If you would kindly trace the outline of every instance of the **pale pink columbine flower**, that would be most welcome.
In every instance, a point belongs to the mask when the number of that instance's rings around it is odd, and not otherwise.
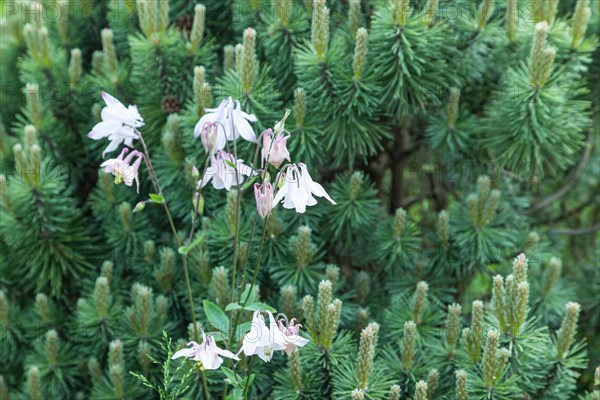
[[[333,204],[337,204],[326,192],[322,186],[318,183],[313,181],[304,163],[297,164],[289,164],[280,171],[277,181],[283,178],[283,184],[276,194],[273,203],[273,208],[283,200],[283,207],[287,209],[291,209],[295,208],[297,213],[304,213],[306,210],[306,206],[312,206],[318,203],[313,196],[324,197]]]
[[[139,194],[139,184],[138,171],[142,160],[144,156],[141,152],[134,150],[124,158],[125,154],[129,152],[129,148],[123,148],[121,152],[117,158],[106,160],[99,166],[104,168],[104,172],[109,173],[115,176],[115,183],[119,184],[124,182],[127,186],[132,186],[133,182],[136,181],[137,191]],[[134,157],[138,158],[131,164]]]
[[[298,335],[302,324],[295,324],[295,318],[292,318],[289,322],[287,326],[283,326],[283,319],[278,320],[278,327],[282,331],[286,344],[284,350],[289,356],[297,347],[303,347],[310,341]]]
[[[101,112],[102,121],[95,125],[87,136],[92,139],[97,140],[107,137],[110,142],[102,154],[102,156],[117,149],[122,142],[128,147],[132,147],[133,143],[133,139],[140,139],[136,128],[144,126],[144,121],[138,111],[137,106],[133,105],[126,107],[117,99],[103,91],[102,97],[106,105]]]
[[[214,338],[211,336],[206,336],[203,332],[203,341],[201,345],[193,341],[186,344],[193,347],[182,349],[176,352],[172,357],[172,359],[183,357],[191,358],[194,361],[200,361],[204,369],[209,370],[218,369],[223,362],[222,356],[236,360],[239,360],[238,356],[227,350],[220,349],[216,344]]]
[[[267,311],[269,318],[269,327],[267,327],[264,317],[261,314],[260,310],[256,310],[253,315],[250,331],[244,337],[242,347],[239,353],[244,352],[245,356],[258,355],[264,362],[270,362],[274,352],[284,350],[286,346],[286,342],[282,332],[276,324],[272,313]]]
[[[258,214],[264,219],[271,214],[274,192],[273,186],[266,180],[262,185],[258,183],[254,183],[254,190],[257,207]]]
[[[262,155],[263,163],[268,161],[272,166],[278,167],[286,160],[290,161],[290,155],[286,145],[286,143],[290,136],[290,133],[279,132],[274,136],[272,129],[268,129],[262,133],[263,140]]]
[[[205,109],[206,114],[203,115],[195,126],[194,134],[196,138],[201,135],[206,123],[215,123],[223,127],[217,133],[217,137],[215,140],[215,147],[217,151],[225,148],[226,140],[234,141],[240,136],[244,139],[251,142],[257,142],[254,132],[249,122],[256,122],[256,117],[252,114],[247,114],[241,110],[241,106],[239,101],[235,101],[231,97],[222,101],[218,107],[213,109]]]
[[[244,164],[242,160],[235,160],[234,156],[222,150],[218,150],[215,154],[211,155],[211,166],[207,169],[206,173],[199,183],[203,188],[212,179],[212,184],[215,189],[222,189],[224,188],[229,191],[233,186],[241,185],[244,180],[244,176],[250,176],[252,172],[252,168]]]
[[[200,134],[202,144],[204,148],[208,154],[213,154],[217,149],[221,149],[225,147],[226,140],[224,134],[220,134],[219,123],[206,122],[202,128]]]

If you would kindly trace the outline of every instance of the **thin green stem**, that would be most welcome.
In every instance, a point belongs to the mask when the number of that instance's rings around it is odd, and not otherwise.
[[[244,400],[246,400],[248,399],[249,381],[252,373],[255,356],[253,355],[251,358],[249,365],[249,369],[247,375],[246,383],[244,387],[243,394],[243,396]]]
[[[143,148],[145,157],[144,157],[154,188],[163,198],[163,204],[172,232],[179,247],[183,244],[177,234],[173,219],[168,206],[165,200],[157,177],[151,161],[148,149],[141,133],[137,131],[141,143]],[[193,298],[187,264],[187,256],[182,254],[182,260],[187,289],[188,301],[189,299],[195,341],[198,342],[199,338],[197,327],[197,322],[193,302]],[[206,400],[210,399],[210,394],[208,390],[208,386],[204,372],[200,370],[203,383],[203,389]]]

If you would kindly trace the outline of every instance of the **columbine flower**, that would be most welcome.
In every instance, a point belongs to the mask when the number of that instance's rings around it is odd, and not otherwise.
[[[263,162],[267,162],[276,167],[279,167],[284,160],[290,161],[290,157],[289,152],[286,146],[286,143],[290,136],[289,133],[287,135],[282,132],[278,132],[273,140],[273,131],[270,128],[262,133],[263,138],[262,155]]]
[[[277,326],[274,320],[272,313],[267,311],[270,323],[268,328],[264,319],[259,310],[255,310],[253,317],[250,331],[244,337],[241,352],[243,351],[246,356],[257,355],[265,362],[269,362],[273,355],[274,351],[279,351],[284,350],[286,346],[286,342],[282,332]]]
[[[103,91],[102,97],[107,106],[102,109],[101,115],[102,121],[95,125],[87,136],[92,139],[97,140],[107,137],[110,142],[106,149],[103,151],[102,156],[117,149],[122,142],[127,146],[132,147],[132,141],[139,138],[136,128],[144,126],[144,120],[140,115],[135,105],[130,105],[126,108],[120,101]]]
[[[218,149],[223,149],[226,143],[225,134],[219,134],[219,123],[206,122],[202,127],[200,134],[202,144],[208,154],[212,154]]]
[[[289,355],[298,347],[303,347],[310,341],[298,335],[302,324],[295,324],[295,318],[292,318],[287,327],[283,325],[283,320],[278,320],[278,326],[283,334],[286,344],[284,350]]]
[[[252,168],[244,164],[243,165],[243,160],[235,160],[234,156],[222,150],[218,150],[215,154],[211,156],[211,167],[207,169],[207,171],[200,183],[203,188],[211,179],[214,189],[222,189],[224,188],[229,191],[232,186],[242,184],[244,179],[243,176],[249,176],[252,172]]]
[[[313,181],[308,172],[306,165],[302,163],[290,164],[280,172],[280,176],[278,179],[284,179],[284,183],[277,193],[273,202],[273,208],[283,200],[283,207],[287,209],[295,208],[298,213],[304,213],[306,210],[306,206],[314,206],[317,202],[313,195],[320,197],[324,197],[335,205],[336,203],[325,191],[319,183]]]
[[[123,182],[128,186],[132,186],[134,180],[136,182],[137,190],[139,194],[139,182],[138,173],[139,167],[143,158],[143,154],[140,152],[135,150],[130,153],[127,157],[123,158],[130,150],[127,148],[123,148],[120,154],[117,158],[104,161],[100,166],[104,168],[104,172],[113,174],[115,177],[115,183],[119,184]],[[134,157],[138,158],[131,165],[130,163]]]
[[[213,370],[219,368],[223,362],[222,356],[236,360],[239,360],[238,356],[229,351],[221,349],[217,346],[213,337],[211,336],[206,336],[203,332],[203,341],[200,345],[193,341],[186,344],[193,346],[190,348],[186,348],[178,351],[171,357],[174,359],[181,357],[186,357],[196,361],[200,361],[204,369]]]
[[[218,131],[218,136],[215,142],[216,146],[216,150],[220,150],[224,148],[226,143],[226,139],[231,141],[236,139],[240,136],[246,140],[252,142],[257,142],[254,132],[249,122],[256,122],[256,117],[252,114],[247,114],[241,110],[241,106],[239,101],[235,101],[230,97],[222,102],[216,109],[205,109],[206,114],[202,116],[196,125],[194,133],[195,137],[200,136],[204,128],[206,123],[215,123],[222,126],[224,132]]]
[[[273,200],[274,192],[272,185],[266,180],[262,185],[258,183],[254,183],[254,191],[257,205],[257,209],[258,213],[263,219],[267,217],[271,213]]]

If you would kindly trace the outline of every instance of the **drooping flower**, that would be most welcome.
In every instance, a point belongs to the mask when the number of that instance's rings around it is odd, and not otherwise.
[[[313,181],[308,172],[306,165],[302,163],[290,164],[281,171],[278,180],[283,178],[283,184],[276,194],[273,203],[273,208],[283,200],[283,207],[287,209],[295,208],[298,213],[304,213],[306,210],[306,206],[314,206],[317,202],[313,195],[320,197],[324,197],[335,205],[336,203],[326,192],[322,186],[318,183]]]
[[[283,321],[281,318],[278,322],[278,326],[282,333],[286,343],[284,350],[289,356],[298,347],[303,347],[310,341],[298,335],[302,324],[295,324],[295,318],[292,318],[289,322],[287,326],[283,326]]]
[[[235,101],[231,97],[222,101],[218,107],[213,109],[205,109],[206,114],[202,116],[196,125],[194,132],[195,137],[200,136],[207,123],[214,123],[219,125],[223,128],[218,130],[215,145],[216,150],[220,150],[224,148],[226,144],[226,140],[235,140],[240,136],[244,139],[251,142],[257,142],[254,132],[249,122],[256,122],[256,117],[252,114],[247,114],[241,110],[241,106],[239,101]]]
[[[258,183],[254,183],[254,191],[256,200],[257,208],[258,213],[263,219],[270,215],[272,208],[274,194],[274,190],[271,184],[266,180],[262,185]]]
[[[275,351],[280,351],[285,349],[286,345],[285,339],[282,332],[276,324],[272,313],[267,311],[269,318],[269,327],[267,327],[264,318],[261,314],[260,310],[255,310],[253,317],[250,331],[244,337],[241,352],[243,351],[246,356],[257,355],[264,361],[269,363]]]
[[[136,128],[144,126],[144,121],[139,113],[136,105],[130,105],[126,107],[117,99],[103,91],[102,97],[106,105],[101,112],[102,121],[95,125],[87,136],[92,139],[97,140],[107,137],[110,142],[102,154],[102,156],[117,149],[122,142],[129,147],[133,145],[132,141],[139,138]]]
[[[220,124],[211,122],[205,122],[201,130],[200,135],[202,144],[208,154],[212,154],[218,149],[223,149],[226,143],[226,139],[224,134],[219,132],[220,130],[219,128]]]
[[[119,184],[124,182],[127,186],[132,186],[133,182],[136,182],[137,191],[139,194],[139,184],[138,171],[142,160],[144,156],[141,152],[134,150],[124,158],[125,154],[129,153],[129,149],[124,147],[117,158],[106,160],[100,165],[104,170],[105,173],[109,173],[115,176],[115,183]],[[133,157],[137,157],[137,159],[131,164]]]
[[[193,341],[186,344],[193,347],[179,350],[172,357],[172,359],[183,357],[189,358],[195,361],[200,361],[204,369],[211,370],[218,369],[223,362],[222,356],[236,360],[239,360],[238,356],[227,350],[221,349],[217,346],[213,337],[209,335],[207,337],[203,332],[203,341],[201,345]]]
[[[207,170],[205,175],[199,183],[200,183],[203,188],[211,179],[214,189],[222,189],[224,188],[229,191],[232,187],[242,184],[244,180],[244,176],[250,176],[252,172],[252,168],[244,164],[242,160],[235,160],[234,156],[222,150],[219,150],[211,156],[211,166]]]
[[[263,163],[267,162],[276,167],[279,167],[284,160],[290,161],[290,157],[289,152],[286,146],[286,143],[290,136],[281,131],[274,136],[271,128],[262,133],[263,138],[262,155]]]

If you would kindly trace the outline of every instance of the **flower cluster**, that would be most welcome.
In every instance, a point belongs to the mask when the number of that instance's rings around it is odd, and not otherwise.
[[[327,198],[332,204],[336,204],[319,183],[313,181],[304,163],[288,164],[282,166],[273,185],[268,181],[266,172],[269,164],[278,169],[285,160],[290,161],[290,155],[286,144],[291,135],[283,126],[291,110],[287,110],[284,116],[275,126],[262,132],[262,147],[261,151],[263,171],[259,171],[245,164],[243,160],[224,150],[228,145],[228,141],[233,141],[240,137],[251,142],[258,142],[249,122],[256,122],[256,116],[241,111],[240,101],[233,101],[231,97],[214,109],[205,109],[206,113],[197,123],[195,129],[195,137],[200,136],[203,146],[208,154],[211,154],[211,166],[199,182],[202,187],[212,180],[214,189],[229,189],[242,184],[245,176],[250,177],[258,174],[263,182],[254,184],[254,190],[258,213],[263,219],[270,215],[272,209],[282,202],[284,208],[294,209],[299,213],[304,213],[307,206],[314,206],[317,202],[314,196]],[[279,186],[276,196],[273,190]]]
[[[137,191],[139,192],[139,185],[138,170],[144,155],[138,151],[133,151],[124,158],[125,154],[129,152],[128,146],[133,148],[133,140],[141,138],[138,129],[144,125],[144,121],[138,111],[137,106],[133,105],[126,107],[118,100],[106,92],[102,92],[102,97],[106,105],[101,112],[101,119],[103,120],[94,126],[87,136],[92,139],[97,140],[108,138],[109,144],[102,153],[102,158],[107,153],[113,152],[123,143],[128,147],[124,147],[117,158],[107,160],[101,164],[105,173],[112,173],[115,177],[115,183],[119,184],[123,182],[128,186],[132,186],[133,182],[136,182]],[[130,164],[134,157],[138,158],[131,164]]]

